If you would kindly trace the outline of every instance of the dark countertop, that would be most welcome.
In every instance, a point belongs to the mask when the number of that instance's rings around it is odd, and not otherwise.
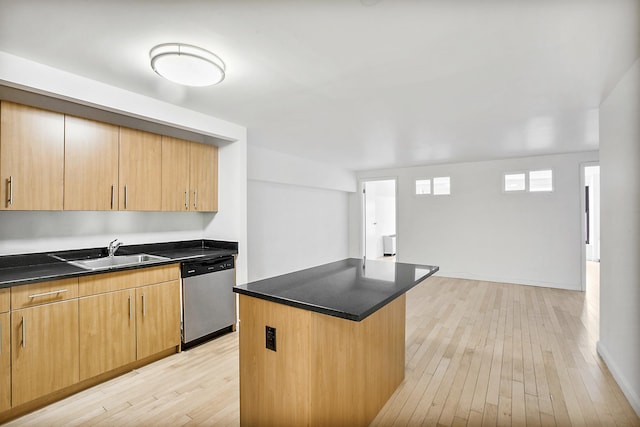
[[[70,264],[60,259],[75,260],[94,258],[107,256],[106,248],[96,248],[40,253],[0,256],[0,288],[4,288],[19,285],[97,274],[171,264],[192,260],[198,260],[213,259],[238,253],[238,246],[236,242],[210,240],[184,241],[124,246],[117,250],[117,255],[121,255],[141,253],[166,257],[166,260],[136,265],[89,271]]]
[[[257,281],[235,287],[234,292],[299,308],[355,321],[360,321],[395,299],[438,271],[440,267],[434,266],[366,260],[366,265],[362,259],[350,258],[339,261],[267,279]]]

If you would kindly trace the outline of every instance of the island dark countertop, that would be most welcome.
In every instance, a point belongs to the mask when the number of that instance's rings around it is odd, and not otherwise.
[[[438,271],[439,267],[435,266],[367,260],[366,264],[362,259],[351,258],[331,263],[241,285],[234,288],[234,292],[311,311],[356,321],[360,321],[395,299]]]
[[[91,271],[76,267],[56,257],[63,257],[67,259],[81,259],[101,257],[106,255],[106,248],[98,248],[27,254],[0,256],[0,288],[4,288],[32,283],[126,270],[170,264],[196,259],[212,259],[238,253],[237,242],[232,242],[209,240],[193,240],[187,241],[159,243],[122,246],[117,253],[119,255],[141,253],[162,256],[168,259],[156,262],[109,269],[102,269]]]

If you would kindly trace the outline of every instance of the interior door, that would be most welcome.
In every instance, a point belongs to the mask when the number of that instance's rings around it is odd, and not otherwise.
[[[371,259],[377,258],[377,228],[376,213],[375,198],[371,196],[371,189],[369,183],[364,183],[364,208],[365,238],[365,257]]]

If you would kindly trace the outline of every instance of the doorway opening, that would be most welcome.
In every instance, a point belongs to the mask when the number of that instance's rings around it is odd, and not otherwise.
[[[363,255],[365,259],[382,260],[395,262],[397,254],[396,209],[396,179],[376,179],[362,182],[363,202]]]
[[[582,267],[583,273],[582,289],[586,292],[586,300],[589,310],[595,318],[599,318],[600,280],[600,167],[598,163],[587,163],[582,166],[583,190],[582,203],[584,208],[583,223],[583,263]]]

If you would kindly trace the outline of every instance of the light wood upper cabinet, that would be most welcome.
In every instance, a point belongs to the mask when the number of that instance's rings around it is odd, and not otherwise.
[[[2,101],[0,107],[0,210],[80,210],[103,211],[127,210],[132,211],[195,211],[210,212],[218,210],[218,148],[212,145],[197,143],[108,124]]]
[[[190,186],[190,154],[191,142],[165,136],[162,136],[162,211],[185,211],[189,210]]]
[[[11,353],[10,348],[11,344],[10,337],[10,314],[8,313],[0,313],[0,412],[9,409],[11,406]]]
[[[76,299],[13,311],[11,315],[12,331],[11,335],[12,347],[12,403],[14,407],[79,382],[78,309],[78,301]]]
[[[161,154],[162,150],[161,137],[158,135],[126,128],[120,128],[119,177],[119,204],[120,210],[149,211],[160,211],[162,207],[162,191],[161,187],[162,179],[161,169],[162,159]]]
[[[112,125],[65,115],[64,196],[64,210],[118,210],[118,177],[119,127]]]
[[[135,309],[135,290],[131,289],[82,298],[79,301],[80,381],[84,380],[125,365],[136,360]]]
[[[192,200],[190,201],[192,210],[199,211],[218,211],[218,147],[205,144],[192,143],[190,153],[190,185]]]
[[[0,209],[9,210],[63,210],[64,146],[64,115],[3,101],[0,106],[0,173],[1,177],[0,194]]]
[[[136,304],[137,358],[141,359],[180,344],[180,281],[174,281],[141,287],[136,289]]]

